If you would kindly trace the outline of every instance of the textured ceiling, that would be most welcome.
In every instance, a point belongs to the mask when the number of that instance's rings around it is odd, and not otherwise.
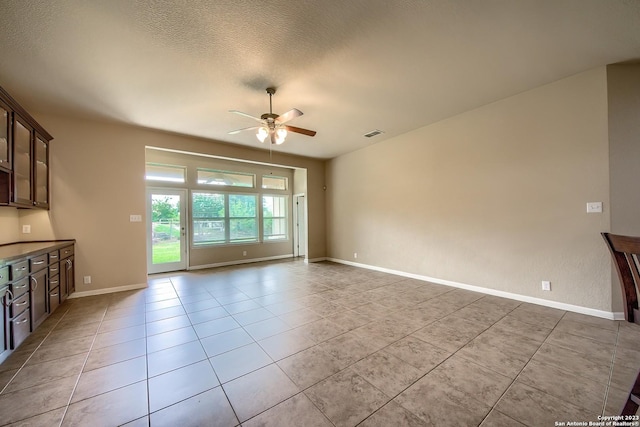
[[[228,0],[135,1],[131,0],[0,0],[0,84],[28,109],[39,112],[99,118],[256,147],[261,145],[250,131],[228,136],[229,131],[255,124],[249,119],[228,113],[233,108],[257,116],[269,110],[265,87],[275,85],[274,112],[281,113],[295,107],[305,113],[290,124],[319,132],[315,138],[294,134],[274,150],[326,159],[375,143],[479,106],[597,66],[640,59],[640,0],[395,0],[252,1]],[[361,136],[377,127],[386,133],[370,139]]]

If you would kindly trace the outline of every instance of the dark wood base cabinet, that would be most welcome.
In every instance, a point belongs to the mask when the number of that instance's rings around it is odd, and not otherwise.
[[[7,247],[12,245],[0,245],[0,311],[2,322],[0,326],[0,364],[52,313],[58,308],[75,289],[74,246],[72,240],[63,243],[59,242],[35,242],[16,244],[24,246],[15,251],[20,255],[9,258],[3,258],[3,251],[10,253]],[[30,246],[40,248],[32,253],[26,251]]]

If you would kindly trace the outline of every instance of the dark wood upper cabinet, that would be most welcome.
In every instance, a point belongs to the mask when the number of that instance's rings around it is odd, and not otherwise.
[[[52,138],[6,91],[0,87],[0,205],[14,206],[20,208],[37,208],[48,209],[50,204],[50,186],[49,143]]]
[[[0,169],[4,169],[7,173],[11,171],[11,148],[10,144],[11,138],[11,111],[7,105],[0,101]]]

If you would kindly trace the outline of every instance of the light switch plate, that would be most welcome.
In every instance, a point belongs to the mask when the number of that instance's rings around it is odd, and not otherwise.
[[[130,222],[142,222],[142,216],[140,215],[130,215]]]
[[[22,232],[23,234],[27,234],[31,233],[31,226],[29,225],[23,225],[22,228]]]
[[[602,202],[588,202],[587,205],[587,210],[586,208],[587,213],[601,213],[603,208],[603,206]]]

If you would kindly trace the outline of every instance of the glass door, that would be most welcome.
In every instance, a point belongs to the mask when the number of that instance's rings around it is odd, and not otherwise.
[[[27,205],[32,205],[32,183],[31,179],[32,161],[32,155],[31,151],[32,143],[32,135],[31,128],[16,117],[14,124],[13,168],[14,188],[14,202]]]
[[[10,143],[9,145],[10,137],[11,114],[9,109],[0,101],[0,168],[3,168],[7,170],[11,170]]]
[[[36,134],[35,140],[34,157],[35,164],[34,167],[34,174],[33,178],[34,182],[34,201],[36,206],[41,207],[48,207],[49,203],[49,196],[48,191],[49,185],[48,180],[49,176],[48,163],[49,156],[48,149],[48,142]]]
[[[147,188],[147,246],[148,274],[182,270],[187,269],[186,234],[186,190],[174,189]]]

